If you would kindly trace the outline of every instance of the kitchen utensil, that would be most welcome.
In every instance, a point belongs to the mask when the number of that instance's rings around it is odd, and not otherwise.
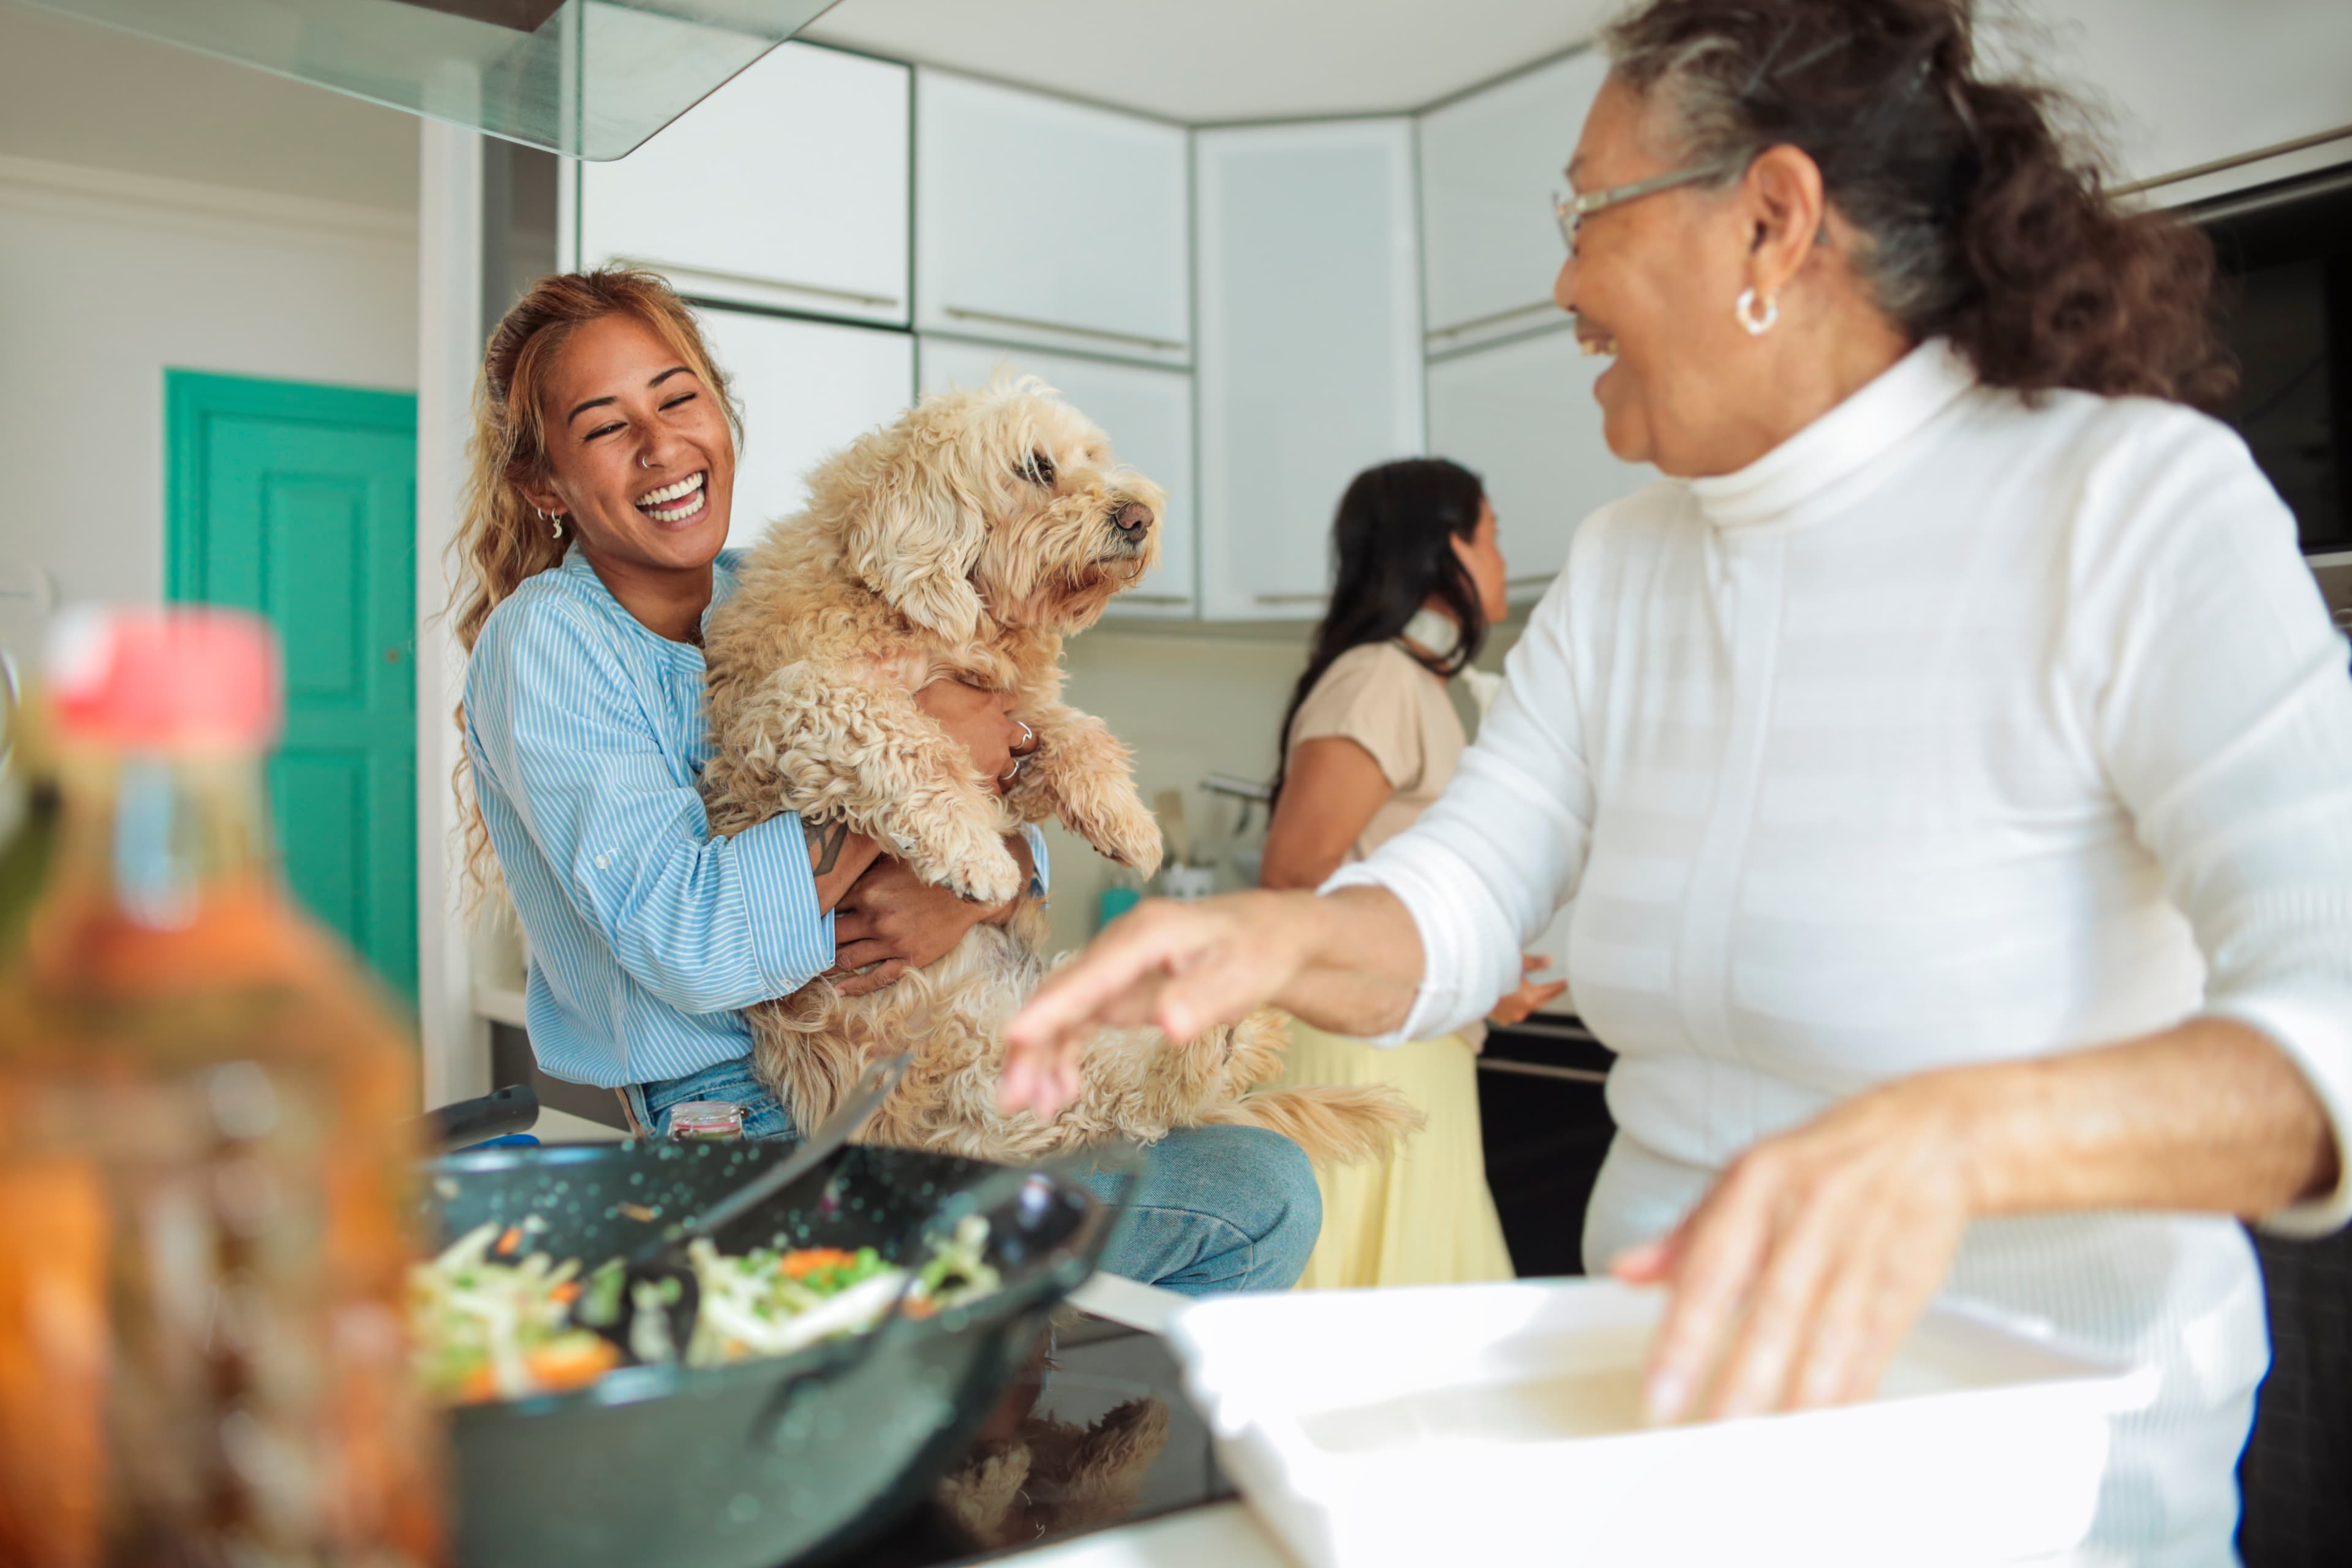
[[[450,1103],[428,1112],[413,1122],[411,1147],[436,1150],[459,1149],[501,1137],[530,1131],[536,1124],[541,1107],[534,1089],[526,1083],[503,1088],[488,1096]]]
[[[624,1260],[624,1286],[618,1297],[619,1309],[609,1321],[589,1316],[591,1300],[602,1293],[583,1290],[574,1300],[571,1319],[607,1338],[632,1359],[640,1359],[631,1329],[634,1306],[650,1294],[662,1301],[671,1345],[681,1353],[691,1339],[699,1307],[699,1281],[687,1250],[692,1240],[713,1237],[831,1160],[896,1087],[912,1059],[908,1052],[869,1062],[836,1110],[782,1162],[752,1177],[693,1218],[670,1225],[661,1235],[642,1244]]]
[[[1649,1429],[1640,1416],[1641,1367],[1664,1295],[1605,1281],[1570,1280],[1232,1298],[1180,1308],[1170,1330],[1227,1473],[1302,1564],[1421,1568],[1433,1562],[1742,1562],[1786,1556],[1819,1565],[1984,1564],[2058,1558],[2084,1537],[2097,1502],[2112,1415],[2144,1405],[2156,1393],[2154,1368],[2127,1369],[2060,1345],[2044,1328],[1972,1306],[1943,1305],[1921,1320],[1870,1403],[1764,1417]]]
[[[1165,864],[1172,868],[1189,863],[1192,847],[1182,791],[1172,788],[1156,791],[1153,800],[1153,810],[1162,831],[1166,846]]]
[[[734,1220],[713,1240],[730,1253],[757,1246],[876,1247],[896,1263],[925,1257],[927,1228],[974,1208],[990,1219],[989,1258],[1003,1277],[995,1294],[925,1320],[894,1316],[867,1336],[825,1342],[790,1356],[711,1368],[633,1364],[572,1392],[459,1406],[450,1412],[456,1560],[472,1566],[658,1562],[669,1568],[759,1568],[853,1549],[914,1505],[962,1452],[1020,1369],[1055,1306],[1093,1269],[1111,1217],[1081,1185],[1054,1171],[1034,1173],[942,1155],[855,1145]],[[440,1246],[481,1224],[536,1221],[535,1248],[593,1264],[664,1235],[668,1215],[701,1215],[792,1153],[761,1142],[636,1142],[467,1152],[434,1161],[425,1170],[425,1233]]]

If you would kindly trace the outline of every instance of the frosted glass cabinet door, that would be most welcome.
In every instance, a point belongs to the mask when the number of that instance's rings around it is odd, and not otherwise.
[[[1181,364],[1191,358],[1187,132],[1179,127],[925,68],[917,76],[917,321],[923,329]]]
[[[1168,491],[1169,502],[1158,524],[1161,531],[1160,563],[1150,577],[1111,602],[1106,615],[1115,617],[1191,618],[1195,613],[1196,550],[1193,500],[1192,377],[1185,372],[1078,358],[1043,351],[961,342],[925,335],[919,344],[919,385],[925,395],[949,386],[983,386],[1000,365],[1016,374],[1039,375],[1106,431],[1119,459],[1139,470]]]
[[[1566,189],[1563,171],[1575,148],[1586,113],[1606,74],[1606,58],[1589,49],[1423,115],[1419,138],[1429,353],[1465,346],[1485,335],[1516,331],[1544,322],[1565,250],[1549,199]]]
[[[1360,468],[1423,450],[1423,375],[1410,121],[1380,120],[1200,132],[1198,139],[1202,600],[1207,619],[1319,619],[1328,595],[1329,525],[1342,490]]]
[[[704,308],[699,313],[715,360],[731,376],[742,413],[746,438],[739,457],[729,545],[740,549],[756,542],[771,521],[798,512],[806,502],[805,476],[815,464],[861,434],[898,416],[913,399],[914,339],[905,332],[811,322],[742,311]]]
[[[580,252],[587,266],[619,259],[653,265],[689,296],[904,324],[908,321],[909,72],[906,67],[805,44],[788,43],[772,50],[624,160],[579,166]]]
[[[1431,363],[1427,370],[1431,453],[1458,461],[1482,475],[1496,512],[1515,602],[1534,599],[1564,564],[1574,525],[1598,507],[1636,490],[1658,477],[1648,466],[1625,464],[1611,454],[1602,437],[1601,412],[1591,395],[1591,384],[1609,361],[1581,357],[1572,331],[1565,328]]]

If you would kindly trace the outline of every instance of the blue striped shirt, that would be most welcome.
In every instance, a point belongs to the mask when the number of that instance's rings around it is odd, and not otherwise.
[[[833,917],[820,910],[804,836],[796,816],[779,816],[728,839],[712,837],[698,786],[709,755],[701,649],[658,637],[619,605],[575,547],[558,567],[526,580],[484,623],[465,682],[466,736],[478,800],[531,952],[526,999],[527,1033],[541,1067],[551,1076],[610,1088],[677,1078],[748,1054],[751,1037],[740,1008],[793,991],[834,963]],[[735,590],[737,556],[728,552],[714,565],[713,608]],[[1029,834],[1042,890],[1047,867],[1041,835]]]

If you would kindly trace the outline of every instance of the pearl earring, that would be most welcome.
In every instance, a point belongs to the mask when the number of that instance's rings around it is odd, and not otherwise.
[[[1758,295],[1752,287],[1742,291],[1735,303],[1735,313],[1749,335],[1761,337],[1777,323],[1779,313],[1776,297],[1768,296],[1763,300],[1761,314],[1757,313]]]

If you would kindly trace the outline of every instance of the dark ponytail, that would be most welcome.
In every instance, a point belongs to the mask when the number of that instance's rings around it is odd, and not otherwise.
[[[2095,161],[2069,148],[2057,128],[2082,116],[2066,96],[2048,87],[1986,79],[1977,74],[1972,0],[1650,0],[1611,26],[1602,37],[1616,75],[1643,95],[1663,89],[1694,160],[1740,160],[1776,145],[1795,145],[1821,167],[1827,197],[1866,239],[1853,263],[1884,310],[1915,339],[1948,336],[1990,384],[2030,392],[2068,387],[2108,395],[2146,395],[2213,409],[2229,397],[2236,375],[2209,316],[2214,258],[2203,233],[2162,213],[2122,211],[2107,193]]]
[[[1356,647],[1394,639],[1423,606],[1433,599],[1457,620],[1461,638],[1450,656],[1421,659],[1435,674],[1449,679],[1476,658],[1487,630],[1478,588],[1450,541],[1475,535],[1486,493],[1480,477],[1451,460],[1418,458],[1381,465],[1359,473],[1343,494],[1333,524],[1334,580],[1328,614],[1316,631],[1307,665],[1295,687],[1282,721],[1274,793],[1277,799],[1286,780],[1289,734],[1300,707],[1335,660]]]

